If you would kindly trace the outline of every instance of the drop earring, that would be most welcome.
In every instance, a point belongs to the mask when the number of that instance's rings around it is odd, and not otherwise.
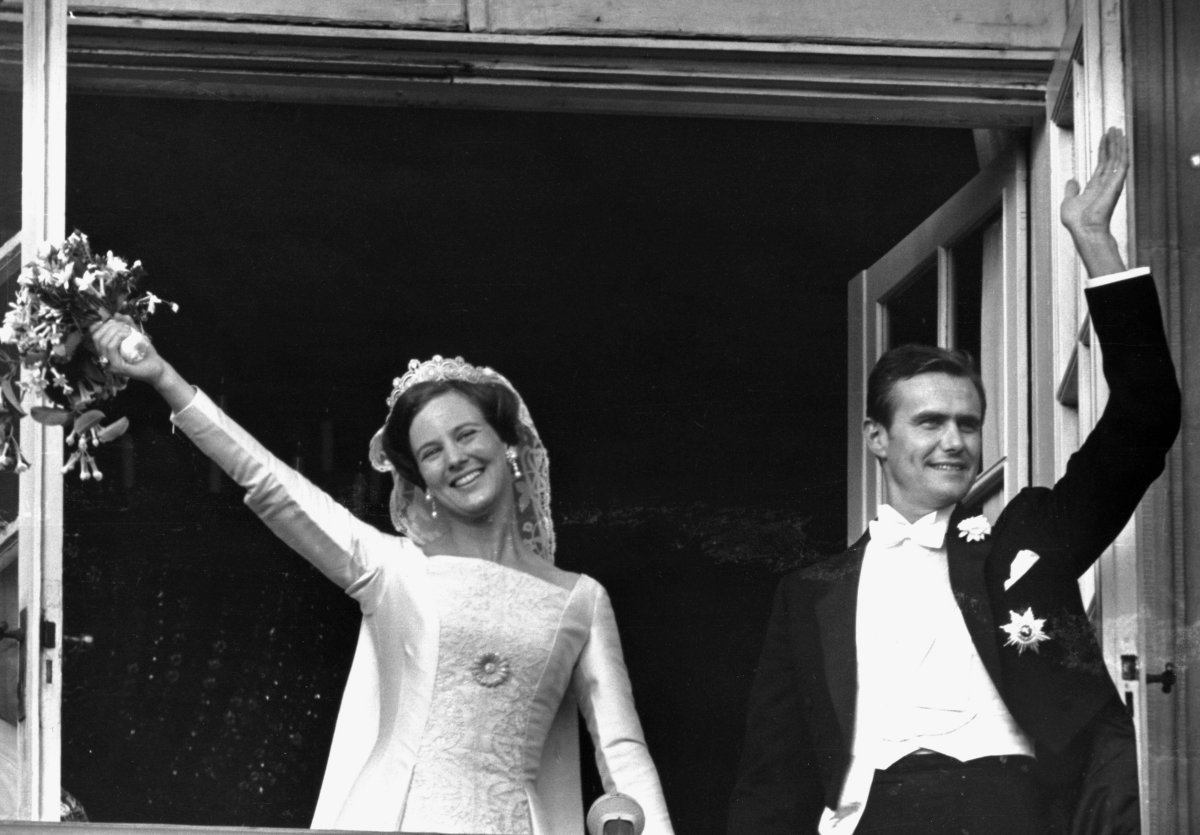
[[[436,501],[427,488],[424,495],[425,499],[429,505],[431,518],[436,519],[438,515],[437,512],[437,506]]]
[[[522,475],[518,460],[518,454],[515,447],[511,446],[506,448],[505,455],[514,479],[520,479]]]

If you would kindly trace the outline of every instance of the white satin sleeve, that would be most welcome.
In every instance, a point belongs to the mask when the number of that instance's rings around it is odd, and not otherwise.
[[[365,613],[373,612],[382,583],[373,583],[380,570],[380,559],[385,555],[409,555],[413,549],[402,547],[402,538],[386,534],[356,516],[270,452],[227,415],[200,390],[186,407],[171,415],[171,420],[194,444],[246,490],[244,502],[281,539],[346,592],[357,599]]]
[[[598,769],[606,792],[619,792],[634,798],[641,806],[647,818],[643,835],[674,835],[656,768],[649,753],[634,703],[631,686],[624,660],[614,613],[608,596],[602,587],[598,587],[588,639],[573,672],[572,686],[594,745]]]

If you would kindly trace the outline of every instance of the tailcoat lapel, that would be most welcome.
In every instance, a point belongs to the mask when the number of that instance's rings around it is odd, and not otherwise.
[[[825,587],[817,593],[814,608],[824,662],[824,671],[828,690],[839,724],[847,740],[851,738],[857,693],[857,645],[855,632],[859,581],[868,535],[864,535],[839,558],[817,567],[813,577]]]
[[[996,629],[986,585],[985,568],[987,559],[991,551],[992,537],[986,536],[977,542],[968,542],[958,535],[957,524],[968,515],[962,505],[958,505],[951,516],[947,531],[946,547],[950,584],[972,640],[992,680],[999,686],[1001,681],[1000,662],[995,636]]]

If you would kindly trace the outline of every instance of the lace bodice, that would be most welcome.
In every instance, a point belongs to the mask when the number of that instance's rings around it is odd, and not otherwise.
[[[420,746],[402,829],[410,831],[461,831],[523,834],[532,832],[527,787],[535,780],[542,739],[526,737],[530,733],[542,735],[549,726],[530,714],[558,706],[534,702],[554,648],[556,633],[569,592],[530,575],[471,558],[438,557],[430,559],[431,584],[441,623],[440,647],[431,712]]]

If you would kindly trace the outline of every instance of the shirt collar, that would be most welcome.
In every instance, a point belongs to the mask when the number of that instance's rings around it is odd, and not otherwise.
[[[926,548],[935,549],[944,547],[945,539],[950,517],[954,509],[952,505],[930,513],[910,523],[895,508],[885,503],[878,506],[876,519],[870,523],[871,540],[877,540],[889,546],[898,545],[906,539],[910,539]]]

